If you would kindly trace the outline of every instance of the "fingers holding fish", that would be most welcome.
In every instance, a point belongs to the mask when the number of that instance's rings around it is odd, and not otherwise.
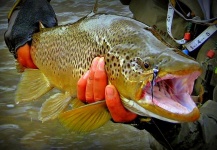
[[[93,61],[91,67],[89,71],[82,76],[79,80],[77,84],[77,95],[79,99],[83,102],[91,103],[100,100],[104,100],[105,98],[105,88],[107,84],[107,76],[104,67],[105,65],[104,58],[96,57]]]
[[[99,60],[98,65],[97,63],[97,67],[95,71],[94,78],[94,84],[93,88],[94,98],[95,101],[102,100],[106,99],[105,98],[105,88],[107,85],[107,77],[104,66],[105,66],[104,58],[102,56]]]
[[[17,53],[18,57],[17,59],[18,61],[23,67],[36,69],[37,68],[33,62],[30,54],[30,49],[31,49],[29,45],[27,44],[26,44],[22,46],[18,49]]]
[[[90,73],[89,69],[79,80],[77,84],[77,95],[78,99],[82,101],[82,102],[86,102],[86,95],[85,97],[86,93],[85,95],[86,91],[87,80],[88,78]]]
[[[86,91],[85,95],[87,104],[88,103],[90,103],[94,102],[94,90],[93,92],[94,86],[94,78],[95,72],[97,68],[97,64],[98,64],[100,58],[98,57],[94,58],[94,59],[91,65],[90,72],[88,79],[87,80]]]

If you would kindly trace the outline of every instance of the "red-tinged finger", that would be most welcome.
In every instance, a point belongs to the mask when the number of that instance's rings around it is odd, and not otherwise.
[[[118,93],[118,92],[114,86],[110,85],[109,84],[106,88],[105,94],[106,102],[108,108],[112,117],[115,122],[129,122],[134,120],[137,116],[137,115],[125,109],[120,99],[120,97]]]
[[[77,95],[78,99],[82,101],[82,102],[86,102],[86,90],[87,80],[89,76],[90,71],[87,71],[79,80],[77,83]]]
[[[107,77],[104,66],[105,66],[104,58],[102,58],[104,57],[100,58],[96,69],[95,71],[94,80],[94,85],[93,89],[94,93],[94,100],[96,101],[100,100],[104,100],[105,98],[105,88],[107,84]]]
[[[94,85],[94,79],[95,71],[96,69],[100,58],[98,57],[94,58],[94,59],[91,65],[90,72],[89,76],[87,80],[86,91],[86,97],[85,95],[86,99],[86,102],[89,103],[95,102],[94,99],[94,93],[93,89]]]

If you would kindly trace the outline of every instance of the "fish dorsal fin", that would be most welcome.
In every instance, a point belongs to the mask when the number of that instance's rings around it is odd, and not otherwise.
[[[108,112],[105,101],[101,101],[94,103],[90,104],[77,108],[67,111],[61,114],[60,113],[59,119],[62,124],[70,131],[83,132],[88,132],[98,128],[105,124],[105,123],[111,119],[110,113]]]
[[[57,118],[60,113],[64,111],[71,101],[71,97],[69,93],[56,93],[45,101],[42,106],[39,113],[39,120],[41,120],[43,122]]]
[[[41,23],[43,22],[39,21],[39,31],[40,31],[46,27]]]
[[[87,15],[87,17],[90,17],[94,15],[98,12],[98,0],[95,0],[95,5],[94,3],[93,9],[90,14]]]
[[[15,101],[18,105],[19,102],[26,102],[34,100],[40,97],[45,94],[53,88],[49,81],[40,70],[36,69],[25,69],[25,70],[22,74],[21,80],[20,81],[17,87],[17,89],[15,95]]]
[[[95,2],[92,12],[96,14],[98,10],[98,0],[95,0]]]

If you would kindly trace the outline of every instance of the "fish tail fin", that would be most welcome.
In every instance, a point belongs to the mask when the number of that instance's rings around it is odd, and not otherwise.
[[[39,113],[39,120],[41,120],[43,122],[57,118],[59,114],[65,110],[71,101],[72,98],[71,98],[70,94],[66,92],[67,93],[57,93],[52,96],[45,101],[42,106]]]
[[[105,124],[105,123],[111,119],[110,113],[107,110],[106,104],[105,101],[101,101],[94,103],[90,104],[77,108],[67,111],[61,114],[60,113],[59,119],[60,121],[63,125],[64,126],[72,132],[72,131],[81,132],[88,132],[98,128]]]
[[[34,100],[40,97],[49,91],[53,88],[49,81],[40,70],[36,69],[25,69],[25,70],[22,74],[21,80],[20,81],[17,87],[17,89],[15,95],[15,101],[18,105],[19,102],[25,102]]]

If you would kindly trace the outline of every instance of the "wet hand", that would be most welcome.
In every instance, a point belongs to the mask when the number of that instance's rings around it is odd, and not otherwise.
[[[30,53],[30,46],[27,44],[24,45],[18,48],[17,53],[17,60],[23,67],[27,68],[31,68],[35,69],[37,68],[35,64],[33,63]]]
[[[80,79],[78,82],[77,87],[78,91],[77,92],[78,99],[79,99],[83,102],[90,103],[95,102],[99,100],[104,100],[105,98],[105,88],[107,84],[107,76],[104,67],[105,63],[104,62],[104,58],[96,57],[93,61],[90,70],[85,73]]]
[[[79,99],[84,102],[89,103],[95,102],[101,100],[106,100],[106,103],[112,117],[115,122],[129,122],[133,120],[137,117],[137,115],[125,109],[121,102],[121,100],[118,92],[114,86],[112,85],[107,85],[107,76],[104,67],[105,65],[104,58],[102,58],[96,57],[93,61],[90,70],[85,73],[79,80],[77,84],[77,89],[78,89],[77,93],[78,99]]]

